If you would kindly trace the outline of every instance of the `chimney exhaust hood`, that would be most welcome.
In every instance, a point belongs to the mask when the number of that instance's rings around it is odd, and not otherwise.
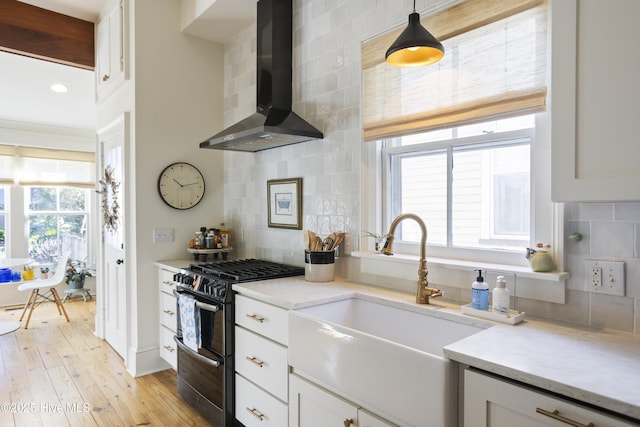
[[[324,134],[292,111],[292,0],[259,0],[257,4],[257,112],[213,136],[200,144],[200,148],[255,152],[315,139],[322,139]]]

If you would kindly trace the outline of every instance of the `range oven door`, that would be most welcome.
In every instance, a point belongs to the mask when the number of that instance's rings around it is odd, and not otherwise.
[[[182,338],[174,337],[178,350],[177,356],[178,360],[177,367],[178,391],[181,396],[215,425],[225,425],[226,412],[226,390],[227,384],[225,372],[225,358],[216,354],[203,349],[196,353],[182,342]]]

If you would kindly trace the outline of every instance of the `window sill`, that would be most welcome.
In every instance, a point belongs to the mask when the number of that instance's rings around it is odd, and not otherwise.
[[[497,275],[504,275],[507,279],[509,288],[514,296],[556,303],[565,304],[565,282],[569,277],[569,272],[551,272],[545,273],[533,272],[529,267],[504,264],[487,263],[454,259],[427,257],[427,267],[429,271],[429,281],[443,286],[465,289],[469,289],[475,277],[473,270],[481,269],[486,280],[492,289]],[[360,260],[360,268],[362,273],[408,280],[417,280],[416,268],[419,261],[419,256],[397,254],[386,256],[378,253],[355,251],[350,254]]]
[[[504,264],[487,263],[454,259],[450,259],[431,257],[427,257],[427,265],[468,271],[478,269],[489,271],[511,273],[519,277],[540,280],[559,282],[569,279],[569,272],[533,272],[529,267]],[[372,260],[376,262],[384,262],[397,263],[398,267],[409,264],[413,269],[411,275],[415,276],[415,265],[419,260],[418,256],[411,255],[395,254],[392,256],[388,256],[378,253],[355,251],[350,254],[354,257]]]

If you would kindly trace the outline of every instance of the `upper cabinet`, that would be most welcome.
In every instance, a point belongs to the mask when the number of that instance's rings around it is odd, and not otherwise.
[[[118,0],[108,12],[103,15],[97,27],[96,54],[96,61],[95,72],[97,99],[101,100],[116,87],[124,81],[126,77],[125,68],[126,64],[125,49],[125,18],[125,9],[124,0]]]
[[[637,45],[640,35],[640,26],[636,23],[640,12],[640,3],[636,0],[618,0],[614,2],[603,2],[599,0],[562,0],[551,2],[552,68],[550,99],[552,147],[552,201],[640,201],[640,168],[637,160],[640,156],[640,147],[636,133],[637,101],[640,97],[640,86],[637,82],[640,71],[640,50]]]

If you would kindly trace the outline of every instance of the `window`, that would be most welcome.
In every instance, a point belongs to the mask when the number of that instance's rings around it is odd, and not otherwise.
[[[87,233],[89,198],[89,190],[71,187],[27,187],[26,209],[28,225],[28,250],[29,258],[41,263],[50,263],[55,261],[60,253],[69,250],[71,259],[87,262],[88,258],[88,244]]]
[[[547,48],[547,4],[545,0],[523,1],[468,0],[422,18],[423,24],[446,46],[443,61],[428,67],[398,68],[384,64],[384,50],[398,34],[391,32],[367,41],[362,44],[363,126],[369,191],[362,203],[377,214],[363,217],[363,227],[369,231],[385,232],[397,214],[411,212],[421,216],[427,225],[429,256],[519,265],[525,265],[524,248],[539,239],[550,242],[553,232],[553,209],[550,202],[549,160],[543,156],[550,144],[548,115],[546,108],[548,55]],[[394,251],[409,254],[418,253],[419,229],[412,221],[402,221],[397,229]]]
[[[534,117],[529,115],[480,125],[442,130],[386,140],[383,145],[383,163],[387,168],[388,184],[384,199],[392,218],[407,211],[417,214],[427,223],[430,244],[448,247],[523,251],[529,243],[531,202],[530,181],[530,150]],[[421,237],[418,225],[411,221],[403,221],[396,231],[396,240],[418,243]],[[493,132],[506,129],[517,129],[506,132]]]
[[[27,257],[44,264],[54,263],[62,251],[70,251],[72,259],[92,264],[94,241],[94,236],[98,235],[95,222],[91,214],[91,206],[95,205],[95,153],[87,152],[5,145],[0,145],[0,257]]]

